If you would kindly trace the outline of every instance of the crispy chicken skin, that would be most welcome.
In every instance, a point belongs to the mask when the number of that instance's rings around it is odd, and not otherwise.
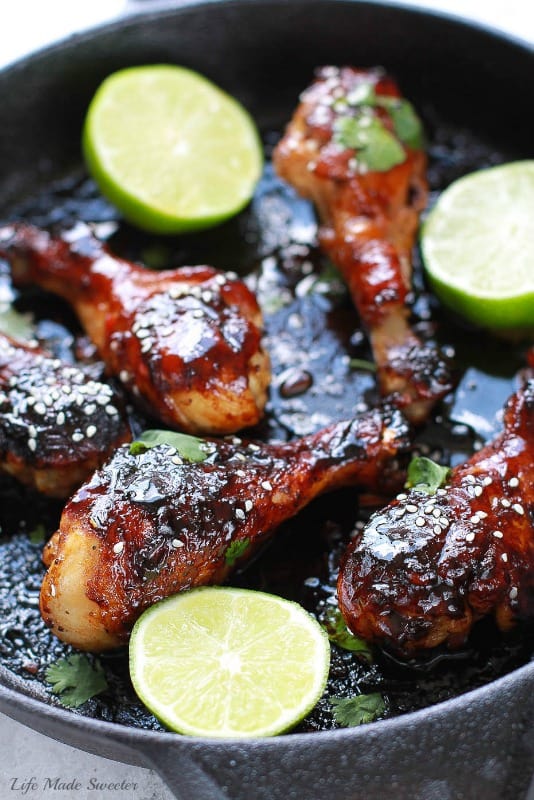
[[[407,301],[411,288],[411,256],[418,225],[419,213],[425,208],[427,196],[425,151],[402,145],[406,160],[385,171],[364,170],[358,161],[358,152],[339,143],[335,133],[340,120],[349,118],[360,111],[360,98],[368,86],[380,97],[402,99],[398,87],[382,70],[325,67],[317,71],[315,82],[301,95],[301,102],[274,152],[274,163],[279,175],[315,204],[321,221],[319,236],[321,246],[343,274],[361,319],[369,334],[382,393],[392,397],[414,423],[424,421],[435,402],[451,389],[450,365],[435,347],[422,342],[410,327]],[[388,131],[394,130],[392,119],[386,108],[376,108],[374,113]]]
[[[20,343],[0,332],[0,470],[47,495],[60,498],[69,496],[99,466],[111,455],[115,448],[132,438],[125,416],[122,401],[109,385],[91,379],[79,368],[54,358],[40,348]]]
[[[271,374],[268,358],[261,345],[262,316],[255,297],[235,275],[220,272],[207,265],[156,272],[115,257],[82,224],[60,238],[27,224],[13,224],[0,229],[0,256],[9,260],[15,284],[34,283],[61,296],[71,303],[111,373],[119,378],[153,416],[158,417],[166,424],[189,432],[221,434],[232,432],[257,423],[262,415]]]
[[[431,496],[415,489],[399,497],[387,507],[373,516],[365,530],[349,546],[340,568],[338,590],[340,608],[350,629],[367,640],[381,644],[404,657],[410,657],[443,643],[454,649],[465,641],[474,623],[483,616],[493,614],[500,629],[507,630],[520,618],[533,617],[534,604],[534,380],[530,379],[524,388],[510,398],[505,409],[503,433],[462,465],[453,468],[447,486]]]
[[[164,597],[195,586],[222,583],[236,564],[244,563],[274,532],[283,521],[293,516],[318,494],[346,485],[369,488],[382,494],[397,490],[404,476],[396,456],[409,446],[408,427],[399,411],[372,410],[350,422],[337,423],[313,435],[287,443],[269,444],[231,440],[206,440],[206,460],[185,463],[169,445],[158,445],[136,456],[125,445],[67,503],[58,530],[45,548],[44,559],[48,567],[41,590],[41,614],[58,637],[80,649],[97,651],[115,647],[127,640],[131,627],[144,609]]]

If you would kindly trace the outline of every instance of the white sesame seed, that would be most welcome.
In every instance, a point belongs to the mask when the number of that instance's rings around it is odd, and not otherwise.
[[[475,484],[475,482],[476,482],[474,477],[472,474],[468,474],[466,477],[466,482],[470,484]]]
[[[178,456],[174,456],[171,458],[171,462],[176,465],[182,465],[183,463],[183,459]]]
[[[485,476],[482,481],[485,486],[488,486],[492,484],[492,478],[489,476]]]
[[[77,443],[83,440],[84,438],[84,434],[78,431],[77,431],[73,433],[71,437],[73,442]]]
[[[39,414],[40,415],[45,415],[46,413],[46,405],[42,402],[39,402],[35,403],[34,408],[35,413]]]
[[[406,510],[411,513],[415,513],[418,511],[418,507],[416,505],[412,504],[407,504],[406,506]]]
[[[250,512],[252,510],[253,506],[253,502],[249,499],[248,498],[245,502],[245,510],[246,512]]]
[[[418,516],[415,520],[415,524],[419,527],[421,527],[425,525],[425,521],[424,517],[420,516]]]
[[[443,516],[439,518],[438,522],[443,529],[446,529],[449,525],[449,520],[445,517]]]
[[[405,493],[401,493],[396,496],[396,498],[400,501],[402,501],[407,499],[407,495]]]
[[[180,540],[175,538],[175,539],[172,540],[172,547],[176,549],[184,546],[184,543]]]
[[[114,553],[119,554],[123,551],[124,547],[124,542],[120,541],[113,546],[113,549]]]
[[[471,532],[468,533],[465,538],[467,542],[473,542],[475,538],[475,533],[471,531]]]
[[[261,485],[265,490],[270,491],[273,489],[272,484],[267,480],[263,481],[262,481]]]
[[[246,475],[246,474],[243,470],[239,469],[237,469],[234,473],[240,477],[245,477]]]
[[[508,485],[512,488],[517,488],[519,485],[519,480],[518,478],[514,476],[508,481]]]
[[[434,508],[432,512],[432,514],[437,520],[441,515],[441,511],[438,509]]]
[[[437,535],[439,535],[440,534],[442,529],[441,528],[439,525],[435,525],[433,528],[433,532]]]
[[[121,370],[119,373],[119,377],[120,379],[123,383],[128,382],[129,378],[130,380],[130,375],[128,371],[126,370]]]
[[[92,403],[85,405],[84,409],[84,413],[88,416],[89,416],[95,413],[96,409],[96,404]]]
[[[478,524],[480,521],[480,517],[477,515],[479,514],[475,514],[471,516],[470,521],[470,522],[474,524]]]
[[[197,319],[199,319],[203,317],[204,315],[204,311],[201,309],[196,309],[192,312],[192,316]]]
[[[56,423],[58,426],[62,426],[65,422],[65,415],[63,411],[61,411],[57,414],[56,419]]]
[[[510,599],[513,600],[517,599],[518,595],[518,591],[517,587],[513,586],[510,590],[509,595]]]
[[[480,510],[476,512],[478,516],[481,520],[487,518],[488,515],[485,511],[481,510]]]
[[[500,531],[497,530],[493,531],[493,535],[495,538],[502,539],[503,537],[503,533]]]
[[[235,458],[236,458],[241,461],[245,461],[247,460],[245,455],[242,453],[239,452],[235,454]]]
[[[524,509],[522,505],[518,503],[514,503],[512,507],[515,512],[521,515],[524,515]]]
[[[110,416],[116,416],[118,415],[118,411],[115,407],[111,405],[107,405],[105,408],[106,413]]]
[[[511,502],[506,498],[501,498],[501,505],[506,508],[508,508],[511,506]]]
[[[441,488],[436,491],[436,495],[439,496],[443,497],[447,495],[447,491],[445,489],[441,489]]]
[[[95,425],[91,425],[87,427],[86,431],[86,435],[88,438],[92,438],[96,433],[97,432],[97,428]]]
[[[136,333],[137,338],[141,340],[144,339],[151,335],[149,330],[145,328],[140,328]]]
[[[260,450],[260,447],[257,445],[253,443],[249,443],[248,447],[252,452],[256,452]]]
[[[33,425],[29,425],[28,430],[29,435],[31,438],[35,438],[37,435],[37,430],[35,426]]]
[[[29,440],[28,438],[28,448],[32,451],[34,452],[36,450],[37,444],[35,439],[30,438]]]
[[[243,509],[238,508],[236,509],[235,510],[235,517],[241,520],[245,519],[245,513]]]
[[[508,555],[505,553],[504,552],[501,556],[502,561],[506,563],[507,561],[508,563]]]
[[[478,485],[477,484],[474,488],[474,492],[475,496],[479,497],[482,495],[483,491],[483,490],[482,486]]]

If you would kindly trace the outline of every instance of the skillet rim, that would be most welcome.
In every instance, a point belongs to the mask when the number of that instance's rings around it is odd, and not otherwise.
[[[439,721],[450,711],[492,698],[494,693],[500,695],[526,679],[534,684],[534,656],[532,661],[484,685],[426,707],[356,727],[303,733],[289,733],[274,737],[228,738],[189,737],[172,731],[155,731],[93,718],[44,701],[6,684],[6,676],[15,675],[0,663],[0,711],[18,721],[16,712],[21,710],[45,719],[51,725],[61,723],[61,731],[78,730],[84,733],[89,731],[101,741],[109,739],[124,745],[131,754],[137,744],[136,753],[141,754],[143,744],[183,747],[189,750],[199,746],[208,750],[218,750],[233,746],[246,749],[285,749],[289,742],[296,747],[307,745],[317,740],[340,741],[368,736],[370,729],[383,731],[383,736],[400,729],[411,727],[423,719]],[[91,40],[103,33],[108,33],[144,19],[156,20],[198,8],[206,10],[221,3],[228,7],[251,6],[267,0],[155,0],[150,6],[141,6],[133,0],[128,0],[126,7],[117,18],[89,26],[78,32],[64,36],[0,67],[0,78],[9,78],[40,59]],[[357,5],[365,9],[406,14],[415,18],[431,18],[438,23],[442,21],[466,32],[485,35],[500,45],[506,44],[528,55],[534,53],[534,47],[527,39],[483,22],[464,17],[456,13],[430,7],[411,6],[403,2],[393,4],[384,0],[269,0],[269,6],[287,6],[288,2],[308,8],[312,5],[328,2],[338,6]],[[42,729],[25,721],[26,726]],[[60,737],[41,731],[54,739]]]

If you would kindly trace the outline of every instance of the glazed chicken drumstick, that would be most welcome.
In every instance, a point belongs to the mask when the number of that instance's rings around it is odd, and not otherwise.
[[[136,455],[136,445],[123,447],[68,501],[57,531],[45,548],[44,558],[48,568],[41,590],[41,614],[56,636],[81,649],[97,651],[124,644],[136,619],[146,607],[164,597],[192,587],[223,582],[236,563],[245,562],[283,521],[293,516],[318,494],[343,486],[352,485],[389,493],[403,481],[396,454],[409,446],[408,428],[400,412],[376,409],[350,422],[337,423],[309,437],[278,444],[232,441],[199,440],[201,460],[188,461],[169,444],[160,444]]]
[[[437,348],[422,342],[410,327],[407,299],[411,289],[411,254],[417,230],[419,213],[426,205],[426,157],[422,148],[420,124],[409,103],[402,98],[394,81],[380,70],[326,67],[319,70],[313,84],[302,94],[300,104],[275,150],[274,161],[278,174],[314,203],[321,221],[319,236],[320,245],[344,276],[361,319],[369,334],[382,395],[391,396],[413,422],[423,421],[436,401],[451,389],[450,367]]]
[[[446,486],[432,495],[413,489],[373,516],[365,530],[349,547],[340,568],[338,590],[340,608],[350,629],[367,640],[379,643],[407,658],[443,643],[454,649],[465,641],[474,623],[483,616],[493,614],[500,629],[507,630],[519,619],[534,615],[534,382],[532,378],[521,391],[511,397],[505,409],[503,433],[462,465],[452,469]]]
[[[270,374],[268,358],[261,345],[262,317],[255,297],[237,277],[220,272],[207,265],[155,272],[113,256],[82,224],[60,238],[26,224],[13,224],[0,229],[0,256],[9,260],[15,284],[34,283],[59,295],[71,303],[110,371],[141,400],[147,411],[168,425],[190,432],[223,434],[256,424],[262,416]]]
[[[68,496],[75,489],[122,444],[131,440],[131,435],[121,400],[109,385],[91,379],[79,368],[54,358],[41,349],[17,342],[0,332],[0,470],[47,495],[60,498]]]

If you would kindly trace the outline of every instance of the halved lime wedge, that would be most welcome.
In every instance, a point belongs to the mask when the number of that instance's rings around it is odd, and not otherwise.
[[[422,255],[430,284],[443,303],[477,325],[491,329],[517,331],[534,329],[534,180],[534,160],[514,162],[472,173],[454,182],[442,193],[423,226],[421,240]]]
[[[208,737],[262,737],[278,734],[291,728],[315,706],[324,691],[329,671],[330,649],[327,635],[315,619],[296,603],[262,592],[224,587],[203,587],[169,597],[145,611],[134,626],[130,643],[130,673],[135,690],[147,707],[169,728],[184,734]]]
[[[169,65],[149,65],[125,69],[112,74],[101,84],[90,104],[86,117],[82,140],[84,154],[88,168],[103,194],[116,205],[127,219],[139,227],[152,232],[170,234],[200,229],[219,223],[240,211],[250,199],[262,170],[263,154],[256,126],[243,106],[200,74],[186,68]]]

